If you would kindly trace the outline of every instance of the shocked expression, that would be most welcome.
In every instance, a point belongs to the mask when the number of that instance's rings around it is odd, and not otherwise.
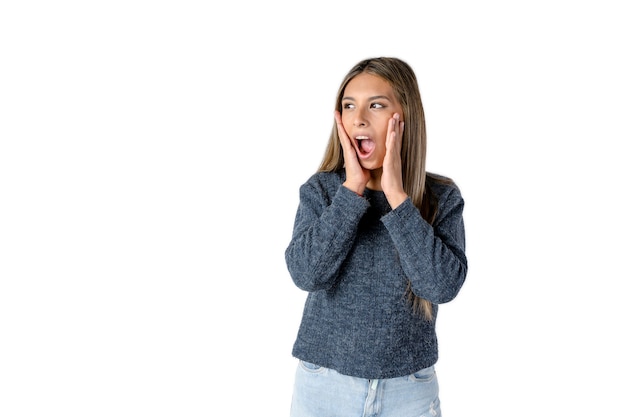
[[[386,151],[386,141],[389,121],[396,112],[400,115],[400,120],[404,121],[402,108],[393,91],[391,84],[379,76],[362,72],[347,83],[341,103],[342,107],[342,123],[354,147],[363,168],[374,170],[382,167]]]

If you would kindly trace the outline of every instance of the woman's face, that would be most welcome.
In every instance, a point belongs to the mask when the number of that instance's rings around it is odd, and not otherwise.
[[[402,108],[393,91],[391,84],[379,76],[366,73],[361,73],[348,82],[344,91],[342,102],[342,123],[355,149],[362,167],[371,170],[381,168],[386,152],[386,140],[389,121],[396,112],[400,115],[400,120],[405,121]]]

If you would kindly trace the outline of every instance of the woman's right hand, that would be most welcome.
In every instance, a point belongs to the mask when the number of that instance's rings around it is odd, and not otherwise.
[[[335,117],[338,133],[344,156],[344,165],[346,173],[346,180],[342,185],[360,195],[363,195],[366,185],[370,179],[370,171],[361,166],[355,149],[343,125],[340,112],[335,110]]]

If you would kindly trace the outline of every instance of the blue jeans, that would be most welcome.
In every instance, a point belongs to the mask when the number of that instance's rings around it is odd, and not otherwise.
[[[365,379],[343,375],[331,369],[322,367],[300,360],[296,372],[291,408],[291,417],[365,417],[369,416],[384,417],[399,417],[440,416],[439,389],[434,365],[407,376],[385,379]]]

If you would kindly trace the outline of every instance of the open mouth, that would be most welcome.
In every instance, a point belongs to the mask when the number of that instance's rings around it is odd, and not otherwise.
[[[373,151],[375,147],[374,141],[370,138],[366,136],[356,136],[355,138],[358,148],[358,152],[360,157],[364,158],[370,155]]]

